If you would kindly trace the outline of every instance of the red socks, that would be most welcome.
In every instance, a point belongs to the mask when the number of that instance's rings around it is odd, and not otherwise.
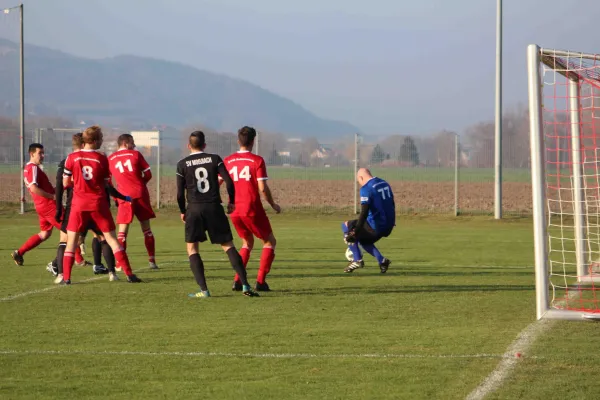
[[[74,254],[75,258],[75,262],[78,264],[81,264],[83,261],[84,263],[84,258],[82,257],[81,250],[79,246],[77,246]]]
[[[257,283],[265,283],[266,276],[267,276],[271,269],[271,267],[275,257],[275,252],[273,248],[269,247],[263,247],[260,260],[260,265],[259,270],[257,276]]]
[[[124,250],[119,250],[115,252],[114,253],[115,258],[116,262],[116,265],[120,266],[125,274],[125,275],[129,276],[133,274],[130,265],[127,254]]]
[[[155,239],[151,230],[149,229],[145,231],[143,231],[144,239],[144,243],[147,250],[149,261],[150,262],[154,263],[155,261]]]
[[[64,253],[63,260],[63,280],[70,280],[71,271],[73,266],[74,260],[74,253],[65,251]]]
[[[244,268],[246,268],[249,261],[250,257],[251,250],[246,247],[242,247],[239,252],[240,255],[242,259]],[[240,282],[240,279],[237,273],[234,278],[235,282]]]
[[[117,236],[117,239],[119,243],[124,250],[126,250],[126,234],[123,232],[119,232]]]
[[[40,237],[39,234],[35,234],[28,239],[18,250],[19,255],[23,256],[25,253],[40,245],[43,241]]]

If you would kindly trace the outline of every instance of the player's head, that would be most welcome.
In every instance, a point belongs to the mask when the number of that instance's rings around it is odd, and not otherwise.
[[[373,177],[370,170],[366,168],[361,168],[357,171],[357,175],[356,175],[358,183],[362,186],[367,182]]]
[[[100,127],[96,125],[89,127],[85,129],[82,135],[82,138],[84,146],[87,145],[91,148],[95,150],[99,149],[103,142],[103,133]]]
[[[204,133],[201,131],[195,131],[190,134],[189,140],[188,147],[191,151],[204,151],[204,150],[206,146]]]
[[[73,151],[77,151],[82,149],[83,145],[82,133],[81,132],[74,134],[72,137],[72,145]]]
[[[253,127],[245,126],[238,130],[238,142],[241,147],[250,150],[252,149],[256,135],[257,135],[256,131]]]
[[[44,157],[44,148],[42,144],[38,143],[32,143],[31,145],[30,143],[28,150],[30,157],[30,162],[32,162],[39,165],[43,163]]]
[[[126,149],[131,150],[135,148],[135,144],[133,136],[130,134],[123,134],[119,136],[117,140],[117,144],[119,149]]]

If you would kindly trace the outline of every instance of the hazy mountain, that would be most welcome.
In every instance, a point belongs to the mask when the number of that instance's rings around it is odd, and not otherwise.
[[[30,45],[25,45],[25,78],[26,108],[28,113],[57,115],[78,120],[90,119],[107,123],[162,124],[182,127],[199,122],[220,131],[234,131],[245,123],[264,130],[306,136],[334,136],[357,132],[358,128],[347,123],[320,118],[292,101],[247,82],[168,61],[132,56],[120,56],[99,60],[82,58],[46,48]],[[0,38],[0,114],[14,113],[18,111],[19,76],[18,71],[18,45]]]

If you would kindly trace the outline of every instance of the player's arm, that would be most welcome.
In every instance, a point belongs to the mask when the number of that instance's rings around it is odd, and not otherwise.
[[[121,193],[113,186],[111,181],[107,179],[105,186],[105,188],[108,194],[113,197],[124,201],[131,201],[131,198],[128,196],[126,196]]]
[[[186,210],[185,187],[186,189],[185,173],[182,166],[178,165],[177,167],[176,178],[177,202],[182,216],[186,214]],[[182,218],[183,221],[183,216]]]
[[[138,158],[139,167],[142,174],[142,179],[145,184],[146,184],[152,179],[152,175],[151,168],[147,162],[142,154],[138,152],[139,160]]]
[[[223,162],[221,160],[218,166],[218,172],[221,177],[225,183],[229,198],[229,204],[234,206],[235,202],[235,187],[233,181],[230,176]]]
[[[360,191],[361,208],[357,223],[354,229],[350,231],[346,238],[347,242],[354,242],[357,235],[360,232],[364,229],[364,225],[368,216],[369,212],[369,194],[366,188],[362,187]]]
[[[42,189],[38,186],[37,179],[37,166],[33,166],[31,169],[31,181],[25,180],[25,184],[32,194],[42,197],[50,199],[54,199],[55,197],[54,195],[47,192]]]
[[[263,197],[268,203],[276,212],[277,213],[281,212],[281,209],[279,205],[275,203],[274,199],[273,198],[272,193],[268,185],[266,180],[262,179],[264,180],[259,179],[258,182],[258,187],[260,192]]]
[[[39,196],[50,199],[55,199],[55,196],[45,191],[37,186],[37,183],[33,183],[35,184],[31,184],[29,188],[31,192],[32,193],[38,196]]]
[[[58,167],[56,178],[56,186],[55,190],[56,200],[56,210],[55,219],[59,222],[62,216],[63,206],[62,202],[64,189],[63,183],[64,165],[62,161]]]

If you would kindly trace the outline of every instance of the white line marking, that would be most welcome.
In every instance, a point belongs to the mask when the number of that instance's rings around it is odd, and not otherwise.
[[[66,287],[65,285],[56,285],[57,284],[44,288],[21,293],[9,296],[2,298],[0,298],[0,302],[5,302],[13,300],[31,295],[45,292],[61,288]],[[102,276],[91,278],[85,279],[81,281],[74,282],[74,284],[84,283],[104,279],[108,279],[108,275],[100,275]],[[163,266],[173,264],[176,262],[168,262],[160,264]],[[137,270],[140,271],[149,270],[150,268],[142,268]]]
[[[484,398],[489,394],[497,390],[514,369],[521,358],[515,355],[520,352],[522,358],[539,337],[553,326],[556,320],[541,320],[532,323],[519,333],[516,339],[510,345],[502,356],[502,359],[493,371],[485,378],[483,382],[470,393],[466,398],[468,400],[479,400]]]
[[[107,355],[120,356],[143,356],[166,357],[212,357],[235,358],[355,358],[359,358],[418,359],[478,359],[487,358],[491,359],[504,358],[506,355],[496,354],[434,354],[430,355],[422,354],[320,354],[298,353],[241,353],[219,352],[162,352],[140,351],[84,351],[70,350],[66,351],[58,350],[0,350],[0,355],[78,355],[101,356]]]

